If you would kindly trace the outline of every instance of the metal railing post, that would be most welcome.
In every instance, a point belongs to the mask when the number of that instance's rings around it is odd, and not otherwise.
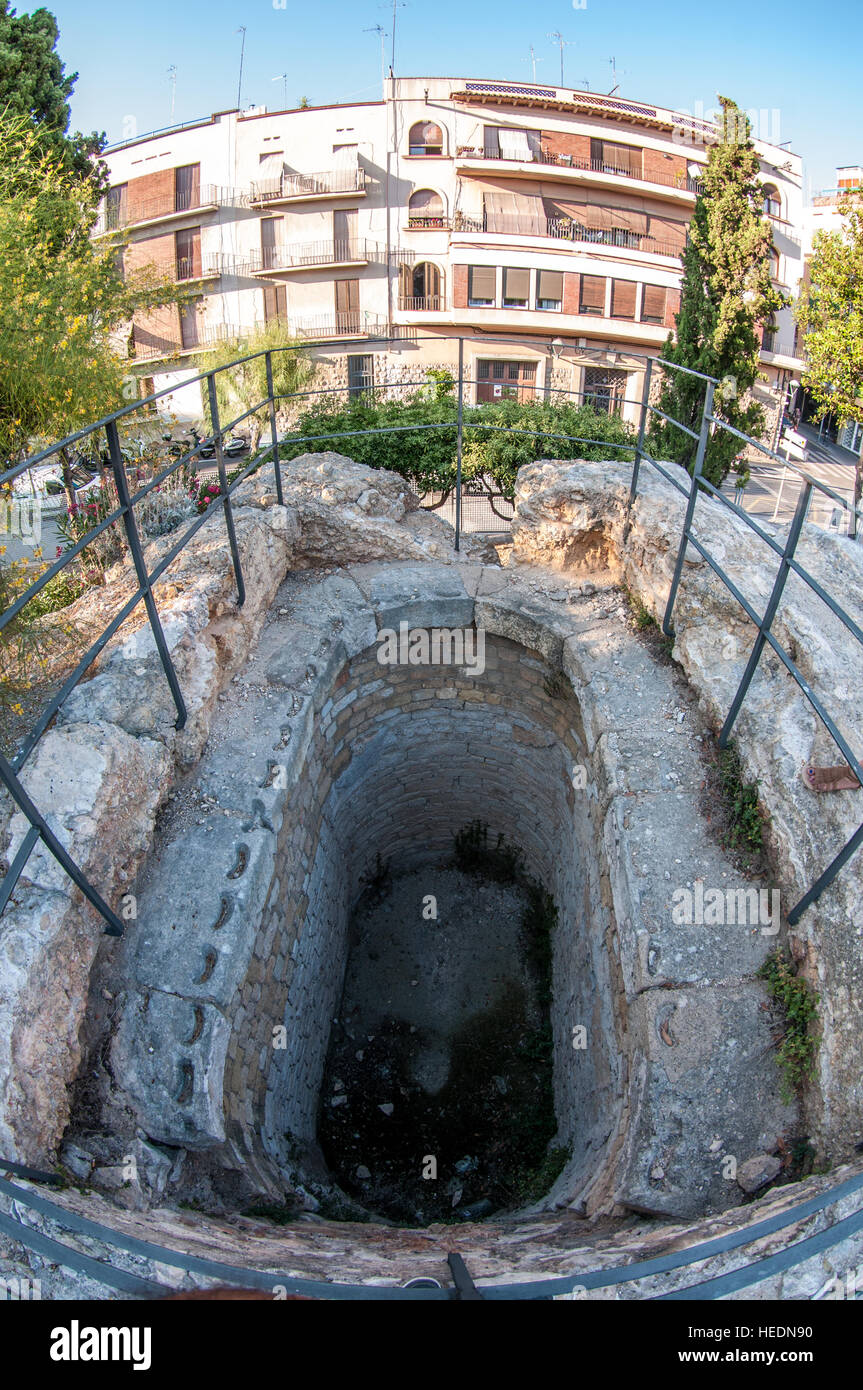
[[[176,729],[184,728],[187,717],[186,707],[164,634],[153,594],[130,496],[116,420],[110,420],[105,427],[111,466],[119,502],[123,512],[123,519],[127,540],[159,657],[172,694],[177,711]]]
[[[672,635],[671,618],[681,577],[694,510],[701,478],[713,407],[715,384],[711,379],[707,384],[700,431],[683,530],[674,573],[661,629],[665,635]]]
[[[464,405],[464,339],[460,336],[458,354],[458,413],[457,436],[457,460],[455,526],[455,551],[458,552],[460,548],[461,520],[462,486],[463,427]]]
[[[623,531],[623,541],[627,540],[631,527],[631,511],[637,492],[640,465],[643,455],[650,393],[653,358],[648,357],[644,376],[638,434],[635,452],[635,457]]]
[[[790,570],[790,562],[794,555],[808,509],[812,490],[812,484],[807,481],[801,491],[771,595],[763,616],[754,645],[741,681],[719,736],[719,747],[724,748],[727,744],[731,731],[759,662],[766,640],[766,633],[770,631]]]
[[[271,432],[277,501],[279,505],[283,505],[283,496],[279,454],[278,449],[278,439],[272,364],[272,353],[268,350],[265,355],[267,391],[269,400]]]
[[[238,594],[237,605],[242,606],[245,600],[245,587],[240,562],[230,496],[228,492],[228,485],[222,445],[219,414],[214,373],[210,372],[207,377],[210,412],[214,436],[216,457],[226,525]]]

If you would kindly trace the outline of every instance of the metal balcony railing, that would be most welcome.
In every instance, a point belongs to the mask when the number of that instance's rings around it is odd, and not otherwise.
[[[239,263],[244,273],[251,274],[308,267],[312,268],[345,264],[365,264],[381,255],[380,249],[376,244],[361,238],[352,238],[306,243],[296,245],[286,244],[263,248]]]
[[[409,213],[407,226],[409,230],[449,230],[451,226],[451,218],[442,215],[434,216],[417,215]]]
[[[127,198],[120,202],[106,202],[101,210],[93,232],[98,235],[165,217],[180,216],[193,212],[217,207],[235,199],[235,191],[206,183],[194,195],[177,191],[142,201]]]
[[[225,342],[240,342],[243,338],[251,335],[255,328],[241,328],[235,325],[221,325],[211,326],[186,324],[181,332],[174,336],[154,334],[145,329],[136,327],[133,331],[134,343],[134,360],[143,361],[174,357],[185,352],[202,351]]]
[[[417,312],[439,311],[446,307],[446,302],[444,297],[440,295],[428,295],[424,296],[399,296],[398,307],[400,311]]]
[[[488,148],[459,147],[457,160],[498,161],[533,163],[548,166],[612,175],[622,178],[638,180],[695,194],[702,192],[702,182],[686,173],[676,173],[646,172],[642,169],[621,166],[607,161],[581,158],[572,155],[558,154],[538,149],[523,155],[516,155]]]
[[[678,243],[663,241],[623,228],[588,228],[569,218],[485,213],[481,219],[471,218],[458,214],[454,226],[454,230],[471,233],[483,233],[495,235],[531,236],[614,247],[679,258],[685,247],[685,242]]]
[[[290,320],[290,329],[292,336],[305,339],[330,338],[353,336],[384,337],[387,333],[386,320],[365,311],[340,311],[331,316],[316,316]]]
[[[253,182],[249,200],[255,204],[323,196],[365,192],[366,184],[365,170],[359,166],[355,168],[338,169],[316,173],[284,173],[279,177]]]

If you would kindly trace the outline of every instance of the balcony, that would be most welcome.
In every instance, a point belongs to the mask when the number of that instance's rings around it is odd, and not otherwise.
[[[198,283],[219,278],[227,268],[226,258],[216,253],[202,257],[198,256],[178,256],[169,260],[143,262],[133,268],[137,270],[153,270],[160,278],[178,283]]]
[[[221,206],[235,201],[237,196],[234,191],[213,185],[202,185],[196,196],[172,193],[142,202],[135,201],[103,206],[93,231],[93,236],[102,236],[130,227],[143,227],[171,221],[190,214],[202,214],[215,211]]]
[[[379,256],[381,250],[378,246],[363,239],[338,240],[324,241],[294,245],[288,244],[263,248],[241,262],[241,273],[252,275],[288,274],[314,268],[338,268],[363,266]]]
[[[400,296],[398,300],[398,310],[405,312],[439,312],[446,308],[445,297],[440,295],[428,295],[426,296]]]
[[[568,218],[525,217],[487,214],[481,219],[472,219],[459,214],[454,225],[454,230],[460,232],[497,235],[539,237],[584,244],[612,247],[644,253],[661,255],[676,259],[681,257],[684,247],[674,243],[665,242],[625,229],[614,228],[608,229],[588,228]]]
[[[519,166],[515,169],[507,168],[507,173],[535,178],[534,164],[542,166],[544,178],[548,169],[554,170],[552,177],[574,182],[590,181],[590,176],[598,176],[601,183],[606,175],[646,184],[681,195],[689,195],[688,202],[703,190],[702,181],[683,174],[646,173],[641,170],[619,167],[607,162],[535,150],[523,160],[504,156],[498,151],[468,147],[459,147],[456,158],[456,167],[463,166],[462,172],[489,172],[479,167],[491,163]]]
[[[431,216],[409,215],[406,230],[450,230],[452,226],[451,218],[444,216]]]
[[[252,185],[249,201],[250,206],[259,208],[297,201],[305,201],[362,196],[366,195],[366,172],[360,167],[309,174],[283,173],[280,177],[261,181]]]
[[[239,342],[256,330],[232,325],[200,326],[194,323],[184,325],[180,341],[160,334],[152,334],[141,328],[134,328],[134,361],[139,362],[165,359],[169,360],[207,350],[225,342]]]
[[[364,311],[345,311],[329,316],[317,316],[289,321],[291,337],[302,339],[330,339],[364,337],[375,338],[387,338],[387,325],[386,320]]]

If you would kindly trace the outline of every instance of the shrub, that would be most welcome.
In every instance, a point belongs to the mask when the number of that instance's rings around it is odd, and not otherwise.
[[[777,952],[766,960],[757,974],[765,981],[769,996],[778,1006],[783,1016],[784,1032],[776,1057],[783,1072],[783,1098],[789,1102],[814,1072],[817,1044],[815,1029],[818,1017],[818,996],[803,978],[794,972],[790,962]]]

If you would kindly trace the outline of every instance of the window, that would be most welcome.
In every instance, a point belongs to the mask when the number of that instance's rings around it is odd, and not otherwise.
[[[579,314],[586,314],[604,316],[605,312],[606,281],[604,277],[591,276],[582,274],[580,283]]]
[[[614,279],[612,285],[611,316],[615,318],[628,319],[635,319],[636,309],[636,293],[637,287],[635,282],[619,280]]]
[[[409,153],[413,156],[420,156],[439,157],[443,155],[443,135],[442,128],[437,124],[427,121],[421,121],[416,123],[411,127],[409,135]]]
[[[196,348],[199,344],[198,321],[198,310],[201,300],[195,299],[181,304],[179,309],[180,321],[181,344],[184,349]]]
[[[263,286],[264,321],[266,325],[275,321],[285,321],[287,317],[287,306],[286,289],[285,285],[269,284]]]
[[[605,172],[617,173],[634,177],[642,177],[642,148],[595,138],[591,138],[591,164],[594,169]]]
[[[409,200],[408,217],[408,225],[412,228],[445,228],[444,206],[440,194],[430,189],[420,189],[411,195]]]
[[[266,217],[261,219],[261,263],[264,270],[275,268],[281,264],[283,218]]]
[[[526,162],[533,162],[539,159],[541,151],[541,132],[533,130],[486,126],[484,130],[484,153],[486,158],[503,159]]]
[[[335,261],[347,262],[359,257],[360,248],[357,237],[358,213],[356,209],[338,209],[333,211],[333,232],[334,242],[333,257]]]
[[[374,383],[374,358],[370,353],[361,355],[348,355],[348,383],[349,397],[355,399],[373,391]]]
[[[779,281],[780,277],[780,259],[778,250],[772,249],[770,254],[771,278],[775,281]]]
[[[496,299],[496,279],[497,273],[495,267],[477,266],[470,266],[468,273],[469,280],[468,295],[468,302],[470,307],[494,307]]]
[[[399,308],[405,310],[436,310],[444,307],[441,291],[441,272],[435,264],[428,262],[420,262],[414,266],[404,264],[400,267],[399,284]]]
[[[510,399],[525,400],[535,396],[536,362],[479,360],[476,365],[477,389],[476,402]]]
[[[777,218],[781,218],[781,199],[778,190],[772,185],[765,185],[763,188],[763,211],[766,215]]]
[[[778,326],[774,320],[763,325],[762,332],[762,349],[768,352],[774,352],[778,330]]]
[[[360,331],[359,288],[359,279],[339,280],[334,281],[336,321],[337,332],[355,333]]]
[[[106,230],[115,230],[126,225],[128,204],[127,196],[128,192],[128,184],[121,184],[109,189],[106,196]]]
[[[505,307],[528,308],[530,299],[530,270],[526,268],[516,268],[506,267],[503,272],[503,303]]]
[[[560,311],[562,307],[563,291],[563,273],[558,271],[541,270],[537,271],[537,285],[536,308],[540,310],[547,310]]]
[[[609,414],[618,414],[626,393],[627,377],[626,371],[601,367],[585,369],[584,380],[584,402],[598,412]]]
[[[643,285],[641,322],[661,325],[665,324],[667,292],[665,287],[649,285]]]
[[[177,167],[175,171],[175,211],[179,212],[200,206],[200,163]]]
[[[176,275],[178,280],[184,280],[199,277],[202,269],[201,260],[200,227],[178,231],[175,235],[176,259]]]

